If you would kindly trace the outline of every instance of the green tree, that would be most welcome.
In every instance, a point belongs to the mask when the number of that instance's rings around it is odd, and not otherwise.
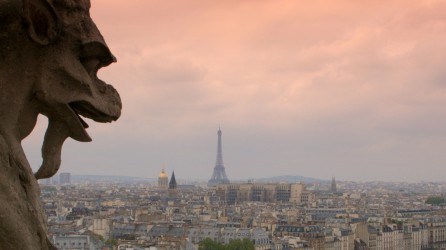
[[[235,240],[229,242],[231,243],[228,244],[226,249],[229,250],[255,250],[254,244],[249,239],[245,238],[242,240],[239,239]]]
[[[437,205],[440,204],[445,203],[445,198],[440,196],[430,196],[430,198],[429,196],[425,202],[427,204]]]
[[[113,238],[110,238],[103,243],[106,245],[110,245],[117,246],[118,244],[117,240]]]
[[[199,250],[225,250],[225,248],[222,244],[212,240],[213,239],[207,238],[206,239],[200,242],[199,245]]]
[[[105,242],[105,240],[103,236],[102,235],[98,235],[99,240],[102,240],[100,241]]]
[[[242,240],[239,239],[230,241],[230,243],[226,244],[219,243],[209,238],[206,238],[206,239],[200,242],[199,245],[199,250],[255,250],[254,244],[248,239],[246,238]]]

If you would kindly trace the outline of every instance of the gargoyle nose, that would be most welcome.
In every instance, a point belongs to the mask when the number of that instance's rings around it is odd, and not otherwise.
[[[93,42],[89,42],[82,44],[80,56],[82,61],[93,59],[95,59],[98,61],[98,65],[96,65],[96,72],[99,68],[107,66],[112,63],[117,61],[116,57],[112,54],[110,50],[103,42],[97,41],[91,41]]]

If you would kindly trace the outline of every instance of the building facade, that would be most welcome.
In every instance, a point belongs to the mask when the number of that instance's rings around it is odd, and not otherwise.
[[[71,183],[71,175],[72,174],[64,172],[66,173],[60,173],[59,176],[59,183],[60,185],[69,184]]]
[[[243,184],[221,184],[217,185],[216,192],[220,199],[222,201],[227,204],[232,204],[251,201],[266,202],[291,202],[300,204],[304,202],[308,202],[308,195],[306,190],[304,184],[300,183],[284,184],[260,184],[247,183]]]

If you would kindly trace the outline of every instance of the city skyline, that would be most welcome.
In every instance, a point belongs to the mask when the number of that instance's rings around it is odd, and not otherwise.
[[[99,71],[99,76],[116,87],[123,101],[122,119],[107,126],[90,122],[88,131],[94,141],[90,143],[81,143],[68,139],[63,149],[61,172],[156,177],[163,165],[175,171],[176,176],[210,179],[215,161],[215,132],[220,123],[225,133],[225,166],[227,175],[232,179],[258,178],[267,176],[294,175],[326,179],[336,176],[336,180],[441,181],[446,173],[446,96],[444,66],[446,62],[446,26],[445,1],[363,1],[359,2],[337,1],[328,3],[321,1],[266,1],[184,2],[93,0],[91,14],[119,62]],[[31,165],[35,171],[41,162],[40,148],[46,126],[45,118],[40,116],[36,129],[23,143]]]

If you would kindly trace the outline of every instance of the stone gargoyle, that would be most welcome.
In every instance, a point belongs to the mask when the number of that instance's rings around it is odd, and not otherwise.
[[[0,249],[55,249],[47,237],[46,221],[40,201],[40,190],[36,179],[52,177],[58,170],[61,162],[61,150],[63,142],[69,137],[81,142],[92,141],[86,131],[87,124],[80,116],[86,117],[98,122],[110,122],[119,118],[121,111],[121,101],[118,93],[113,87],[98,79],[97,73],[99,69],[116,61],[89,14],[90,4],[89,0],[0,0],[0,165],[1,169],[0,180]],[[42,148],[43,162],[37,172],[33,173],[20,142],[33,131],[39,113],[48,117],[48,124]]]

